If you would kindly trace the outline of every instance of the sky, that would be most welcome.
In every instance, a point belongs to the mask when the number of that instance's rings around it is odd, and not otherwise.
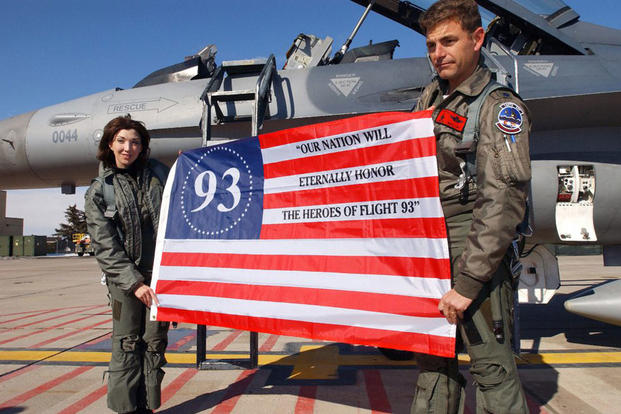
[[[212,0],[117,0],[95,1],[73,0],[2,0],[0,4],[0,14],[3,18],[0,27],[0,119],[6,118],[54,104],[116,87],[130,88],[146,75],[160,68],[179,62],[211,43],[217,46],[216,62],[264,57],[274,54],[279,68],[284,64],[286,51],[299,33],[313,34],[319,37],[331,36],[334,40],[333,53],[341,46],[351,32],[364,9],[349,0],[229,0],[224,2]],[[59,188],[34,190],[8,190],[6,217],[24,217],[24,234],[51,235],[64,219],[64,210],[75,203],[82,210],[85,187],[79,187],[74,195],[62,195]],[[425,54],[424,37],[372,12],[356,36],[352,47],[395,39],[401,41],[394,58],[421,56]],[[582,20],[621,29],[621,3],[617,0],[566,0],[581,16]]]

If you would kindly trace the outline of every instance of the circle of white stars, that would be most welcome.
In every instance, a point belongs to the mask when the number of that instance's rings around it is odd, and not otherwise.
[[[180,203],[183,216],[185,221],[192,230],[198,233],[208,236],[214,236],[222,234],[229,231],[239,223],[245,215],[251,203],[253,192],[253,177],[249,165],[241,154],[231,148],[225,147],[211,147],[203,154],[189,170],[184,179]],[[230,152],[240,159],[248,175],[249,181],[248,199],[244,207],[244,210],[237,219],[232,222],[229,226],[218,230],[212,231],[201,229],[192,223],[186,211],[184,199],[185,191],[187,187],[188,181],[193,171],[198,169],[201,162],[206,156],[217,150]]]

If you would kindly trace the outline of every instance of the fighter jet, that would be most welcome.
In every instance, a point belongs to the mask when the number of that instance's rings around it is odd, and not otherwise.
[[[334,39],[302,33],[293,40],[283,69],[276,69],[275,58],[216,62],[217,46],[209,45],[190,58],[147,75],[130,89],[113,89],[54,105],[0,121],[0,189],[59,187],[69,194],[78,186],[87,185],[96,173],[95,153],[104,125],[113,117],[129,113],[144,121],[152,136],[152,155],[170,163],[181,150],[224,142],[255,134],[361,114],[412,110],[424,86],[434,77],[433,69],[426,57],[392,59],[399,40],[391,40],[350,49],[353,38],[369,12],[378,13],[421,34],[418,17],[432,1],[352,0],[361,5],[362,16],[344,44],[333,54]],[[621,265],[621,216],[616,214],[621,198],[616,180],[621,174],[621,121],[618,115],[621,105],[621,31],[581,21],[579,15],[562,0],[478,0],[487,32],[482,56],[499,81],[511,85],[526,101],[533,118],[531,152],[533,175],[530,198],[530,220],[533,233],[529,238],[530,254],[523,259],[520,298],[525,302],[546,303],[559,285],[557,261],[542,243],[602,244],[607,265]],[[598,301],[598,295],[567,301],[567,309],[621,325],[621,280],[608,284],[606,290],[615,292],[615,300]]]

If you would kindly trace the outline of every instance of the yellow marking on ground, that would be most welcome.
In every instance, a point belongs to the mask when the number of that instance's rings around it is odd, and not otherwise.
[[[288,379],[302,380],[313,379],[338,379],[338,369],[339,365],[344,365],[340,362],[340,358],[338,346],[334,345],[323,346],[319,345],[306,345],[300,347],[299,354],[293,367],[292,372]]]
[[[552,353],[530,354],[525,354],[521,355],[521,359],[525,360],[527,364],[545,364],[549,365],[562,364],[575,364],[604,363],[621,363],[621,352],[564,352],[562,353]]]
[[[0,351],[0,361],[28,361],[39,360],[47,358],[57,353],[58,352],[52,351]]]
[[[46,361],[61,362],[110,362],[110,352],[96,352],[88,351],[86,352],[63,352],[53,356]]]
[[[302,346],[299,353],[288,355],[277,355],[271,354],[259,355],[259,365],[294,366],[290,379],[325,379],[336,378],[338,366],[415,366],[414,360],[401,361],[392,361],[379,354],[375,355],[357,355],[339,354],[337,345],[313,345],[311,346]],[[621,352],[562,352],[557,353],[523,354],[517,361],[518,365],[601,364],[610,364],[621,363]],[[100,363],[107,363],[110,359],[110,352],[93,352],[69,351],[65,352],[28,350],[6,350],[0,352],[0,362],[27,361],[65,362]],[[194,353],[167,353],[166,358],[170,364],[196,364],[196,358]],[[240,360],[249,359],[249,354],[207,353],[207,360]],[[460,364],[469,364],[469,356],[461,353],[458,357]]]

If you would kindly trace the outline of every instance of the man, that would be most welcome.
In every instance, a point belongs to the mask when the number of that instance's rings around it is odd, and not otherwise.
[[[439,309],[451,324],[457,324],[459,334],[471,358],[471,372],[477,388],[477,412],[503,413],[528,413],[511,348],[511,332],[513,294],[512,259],[512,243],[516,235],[516,226],[523,221],[530,168],[528,144],[530,125],[525,105],[513,91],[506,88],[492,89],[491,93],[485,88],[492,80],[492,74],[482,63],[480,56],[485,34],[475,0],[440,0],[429,8],[420,18],[430,59],[438,75],[422,94],[416,110],[433,108],[434,130],[437,141],[437,156],[441,199],[447,226],[452,268],[452,289],[440,299]],[[420,370],[411,413],[454,413],[464,411],[464,378],[459,374],[457,361],[418,353],[416,357]],[[479,133],[470,142],[464,132],[467,128],[469,105],[483,94],[478,120]]]

